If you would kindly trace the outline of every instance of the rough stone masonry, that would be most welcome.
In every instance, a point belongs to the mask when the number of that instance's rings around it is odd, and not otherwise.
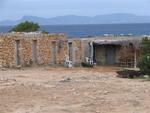
[[[53,66],[57,65],[64,66],[66,60],[72,61],[74,67],[75,66],[79,66],[83,63],[81,62],[86,62],[86,58],[90,58],[96,65],[116,65],[118,66],[132,68],[137,66],[137,61],[139,56],[140,50],[140,45],[142,37],[101,37],[78,39],[67,39],[67,37],[63,34],[53,34],[31,33],[7,33],[5,34],[0,34],[0,67],[12,68],[13,67],[24,67],[38,65],[49,65]]]
[[[73,40],[69,41],[65,35],[61,34],[51,34],[31,33],[8,33],[6,34],[1,34],[0,37],[0,67],[5,67],[10,68],[19,66],[26,67],[24,66],[39,65],[64,65],[64,64],[66,57],[67,56],[71,55],[74,65],[79,65],[82,59],[81,50],[82,50],[81,41],[79,40]],[[72,50],[69,51],[69,42],[72,47]]]

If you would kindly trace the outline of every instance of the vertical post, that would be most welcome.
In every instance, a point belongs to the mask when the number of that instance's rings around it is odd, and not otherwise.
[[[93,61],[93,43],[92,42],[90,43],[91,47],[91,58]]]
[[[3,50],[2,52],[2,48],[1,46],[0,48],[0,68],[2,68],[3,62],[2,54]],[[0,47],[1,45],[1,43],[0,41]]]
[[[72,42],[70,42],[68,43],[69,47],[69,61],[73,61],[73,47]]]
[[[85,41],[81,40],[82,50],[81,48],[82,52],[82,61],[80,62],[84,62],[85,58],[85,47],[86,49],[85,45]]]
[[[90,58],[93,63],[93,53],[94,55],[93,48],[94,50],[93,46],[93,42],[90,42]]]
[[[37,40],[33,40],[32,50],[33,58],[33,63],[36,64],[38,63],[37,56]]]
[[[21,65],[20,56],[20,40],[16,40],[16,65],[18,65],[16,66]]]
[[[134,52],[134,69],[138,68],[137,67],[137,52],[135,47]]]
[[[56,56],[57,58],[57,52],[56,54],[57,50],[56,45],[56,41],[53,41],[52,44],[52,54],[51,52],[52,56],[52,64],[56,64],[57,63],[56,59],[57,60]]]

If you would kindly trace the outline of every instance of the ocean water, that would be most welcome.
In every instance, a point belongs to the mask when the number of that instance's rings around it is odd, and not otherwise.
[[[44,30],[49,32],[50,33],[63,33],[67,35],[69,39],[70,38],[78,38],[87,37],[98,36],[106,34],[114,34],[116,35],[123,34],[125,35],[132,34],[136,36],[143,35],[150,35],[150,24],[101,24],[99,25],[47,25],[41,26],[41,29],[39,30]],[[13,26],[0,26],[0,33],[4,32],[8,32]]]

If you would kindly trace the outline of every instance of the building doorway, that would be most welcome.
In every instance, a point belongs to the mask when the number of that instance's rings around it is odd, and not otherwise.
[[[108,65],[112,65],[116,64],[116,47],[114,46],[106,46],[105,49],[105,64]]]
[[[72,42],[70,42],[68,43],[69,47],[69,61],[73,61],[73,46]]]
[[[93,50],[93,58],[94,62],[98,65],[115,65],[117,61],[116,60],[116,48],[118,48],[114,45],[94,45]]]
[[[56,47],[56,42],[54,42],[56,41],[52,42],[52,64],[56,64],[56,50],[57,52]]]
[[[33,40],[32,50],[33,56],[33,63],[36,64],[38,63],[37,56],[37,40]]]
[[[20,52],[20,40],[16,40],[16,65],[21,65]]]

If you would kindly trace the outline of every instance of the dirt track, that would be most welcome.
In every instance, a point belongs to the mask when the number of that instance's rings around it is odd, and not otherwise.
[[[116,77],[116,73],[112,69],[106,68],[99,68],[93,69],[83,69],[75,68],[77,69],[51,68],[34,68],[30,69],[28,68],[21,70],[14,70],[0,71],[0,113],[150,113],[150,82],[141,80],[122,79]]]

